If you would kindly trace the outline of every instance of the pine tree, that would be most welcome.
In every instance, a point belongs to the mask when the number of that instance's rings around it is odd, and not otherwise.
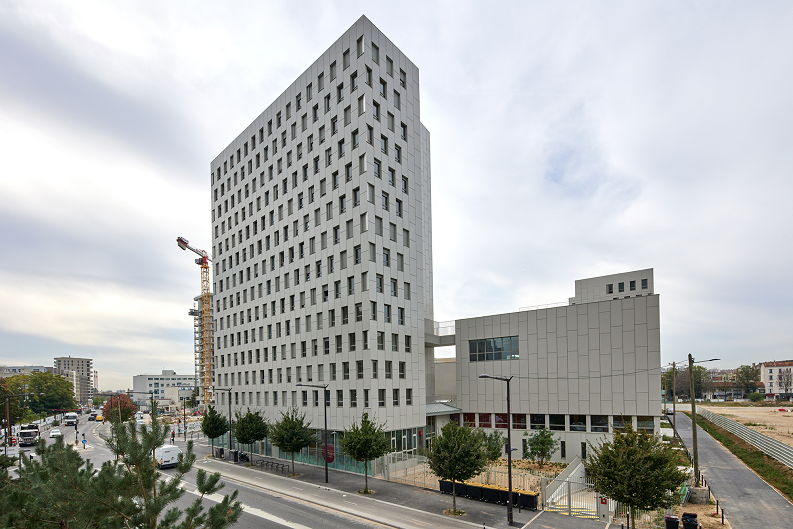
[[[345,453],[357,461],[364,462],[365,486],[362,493],[369,494],[368,485],[368,462],[383,456],[391,451],[391,441],[385,434],[385,424],[378,424],[370,420],[366,411],[362,417],[360,426],[354,422],[350,428],[345,430],[340,442],[341,447]]]
[[[105,462],[98,471],[70,445],[65,445],[61,437],[48,447],[42,439],[37,446],[38,460],[23,460],[19,480],[8,480],[5,469],[0,470],[0,526],[12,528],[49,527],[77,527],[89,529],[112,529],[130,527],[154,529],[160,527],[179,529],[221,529],[236,523],[242,511],[236,491],[208,509],[203,508],[203,497],[221,491],[220,473],[209,475],[199,468],[196,479],[198,498],[184,510],[174,505],[186,492],[179,486],[183,476],[190,471],[195,460],[192,442],[188,442],[187,449],[174,474],[165,480],[156,469],[153,450],[164,443],[169,431],[157,420],[154,405],[151,428],[145,426],[139,432],[134,424],[116,422],[112,426],[115,443],[109,447],[120,459]]]
[[[440,479],[455,482],[463,482],[481,473],[487,467],[487,456],[484,444],[484,436],[481,430],[458,426],[455,422],[451,421],[441,429],[441,436],[433,439],[430,449],[426,453],[428,466]],[[452,515],[462,514],[457,511],[455,488],[453,484],[452,488],[453,504]]]
[[[686,479],[686,474],[678,468],[677,459],[670,447],[666,445],[657,436],[635,431],[629,427],[624,433],[615,430],[612,441],[605,441],[596,447],[590,442],[591,455],[585,463],[595,491],[611,499],[629,506],[632,526],[635,529],[635,519],[636,509],[654,510],[660,508],[669,508],[679,502],[679,496],[675,493]]]
[[[310,427],[310,421],[306,422],[306,413],[299,414],[297,408],[293,407],[287,413],[281,412],[281,419],[270,428],[270,437],[272,444],[276,446],[280,449],[291,454],[292,470],[292,474],[295,474],[294,463],[294,453],[298,452],[314,443],[316,439],[316,435]]]

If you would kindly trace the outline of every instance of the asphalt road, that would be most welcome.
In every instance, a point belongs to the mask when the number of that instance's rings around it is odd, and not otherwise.
[[[380,528],[384,526],[341,512],[284,496],[273,492],[227,479],[223,479],[225,486],[220,493],[204,498],[205,508],[221,501],[223,496],[237,490],[244,510],[240,520],[234,527],[244,529],[305,529],[321,527],[331,529],[358,528]],[[111,460],[115,457],[98,434],[105,428],[102,423],[88,422],[86,417],[81,417],[78,424],[77,437],[79,443],[77,449],[84,458],[91,460],[96,469],[104,462]],[[174,505],[182,510],[187,507],[199,496],[196,492],[195,479],[197,471],[195,469],[182,478],[185,495]],[[65,441],[75,443],[75,427],[59,426]],[[57,440],[49,437],[49,431],[44,431],[41,438],[49,445]],[[172,476],[176,469],[165,469],[161,471],[164,477]],[[32,453],[32,447],[25,447],[26,453]],[[83,434],[87,442],[84,449],[82,444]],[[181,441],[176,441],[180,446],[185,444]]]
[[[788,529],[793,526],[793,505],[785,498],[701,428],[697,426],[698,454],[700,472],[725,511],[725,515],[734,529]],[[678,434],[689,449],[693,443],[692,420],[684,414],[678,412],[676,416]]]

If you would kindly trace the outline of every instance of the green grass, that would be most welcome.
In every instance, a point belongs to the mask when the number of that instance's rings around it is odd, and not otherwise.
[[[793,502],[793,480],[787,475],[783,469],[790,471],[786,466],[751,446],[748,448],[735,441],[736,437],[697,415],[697,424],[758,474],[767,482],[773,486]]]

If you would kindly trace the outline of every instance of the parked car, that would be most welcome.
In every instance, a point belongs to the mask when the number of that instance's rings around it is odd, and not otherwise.
[[[62,436],[62,432],[58,429],[51,429],[49,437],[51,438],[60,437]]]

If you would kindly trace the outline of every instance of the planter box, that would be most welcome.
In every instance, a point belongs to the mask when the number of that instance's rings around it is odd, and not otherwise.
[[[487,502],[498,503],[499,501],[499,489],[488,487],[482,487],[482,499]]]
[[[535,492],[530,492],[522,491],[518,493],[518,506],[521,508],[536,510],[538,505],[538,501],[539,493]]]
[[[440,492],[443,493],[452,494],[453,489],[452,486],[452,482],[443,480],[439,480]]]
[[[463,497],[467,496],[467,485],[464,483],[459,482],[455,482],[454,485],[455,489],[455,493],[457,496],[461,496]]]
[[[508,500],[509,496],[509,491],[506,489],[499,489],[499,499],[498,503],[503,505],[507,505]],[[512,505],[516,505],[518,501],[518,493],[513,490],[512,493]]]

